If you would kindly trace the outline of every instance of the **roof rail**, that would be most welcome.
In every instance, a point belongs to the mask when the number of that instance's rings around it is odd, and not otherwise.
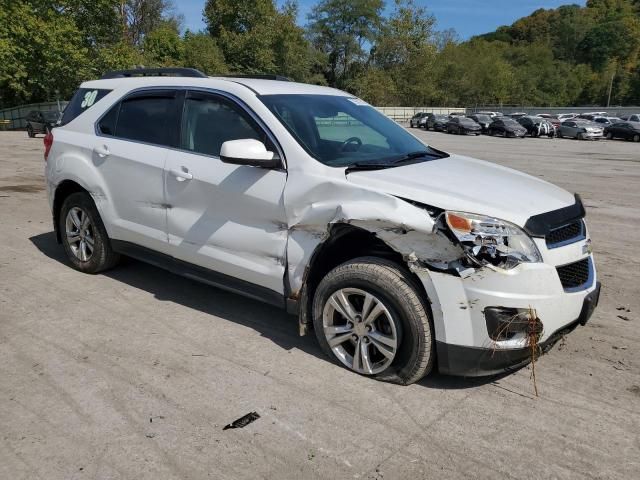
[[[127,78],[132,77],[159,76],[185,77],[206,78],[208,76],[196,69],[190,68],[135,68],[137,69],[120,70],[110,71],[104,74],[101,78],[102,79]]]
[[[273,74],[227,74],[223,75],[216,75],[214,76],[225,78],[231,78],[254,79],[273,80],[282,81],[286,81],[291,82],[292,80],[291,78],[279,75]]]

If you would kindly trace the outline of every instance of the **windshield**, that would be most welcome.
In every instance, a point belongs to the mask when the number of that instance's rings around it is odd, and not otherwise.
[[[472,125],[475,124],[475,121],[469,118],[460,118],[459,122],[463,124],[468,124]]]
[[[476,115],[477,121],[488,123],[486,122],[491,122],[491,118],[489,116],[485,115]]]
[[[513,126],[520,126],[520,124],[516,121],[512,119],[502,118],[501,120],[503,121],[504,125]]]
[[[347,167],[356,164],[390,164],[421,151],[430,155],[434,151],[418,140],[396,123],[360,99],[341,96],[284,94],[286,95],[267,95],[259,97],[310,155],[326,165],[334,167]],[[416,157],[416,161],[426,161],[429,157]]]

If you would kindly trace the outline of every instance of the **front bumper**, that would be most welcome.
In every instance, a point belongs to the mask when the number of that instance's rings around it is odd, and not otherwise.
[[[543,326],[538,342],[548,350],[557,339],[557,334],[585,322],[594,310],[599,294],[599,286],[594,260],[590,252],[591,244],[587,233],[583,239],[561,247],[548,249],[544,239],[538,238],[534,239],[543,257],[543,263],[523,263],[510,270],[503,270],[487,267],[473,269],[460,275],[420,268],[414,270],[421,281],[430,301],[440,368],[440,372],[461,375],[485,375],[495,373],[527,362],[530,356],[529,339],[523,330],[507,337],[497,337],[488,324],[490,319],[485,316],[485,311],[499,309],[525,311],[534,311]],[[590,267],[588,277],[581,285],[575,287],[571,285],[563,286],[559,269],[566,273],[565,266],[589,259]]]
[[[592,139],[599,139],[604,137],[604,132],[602,131],[590,132],[588,131],[584,133],[585,138]]]
[[[492,375],[515,370],[529,363],[532,357],[532,349],[528,347],[513,349],[493,349],[454,345],[436,341],[437,355],[439,372],[444,374],[470,376],[481,376]],[[536,355],[547,353],[564,336],[571,332],[580,325],[585,325],[593,313],[599,301],[601,286],[598,281],[594,290],[585,297],[579,317],[574,321],[551,334],[546,340],[538,345],[538,351]]]

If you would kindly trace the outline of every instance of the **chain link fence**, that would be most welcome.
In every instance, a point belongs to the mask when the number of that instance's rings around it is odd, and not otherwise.
[[[68,103],[67,101],[61,101],[59,102],[52,102],[38,103],[19,106],[6,109],[0,110],[0,127],[9,130],[13,130],[26,128],[26,116],[32,111],[36,111],[47,112],[51,111],[58,112],[62,112]]]

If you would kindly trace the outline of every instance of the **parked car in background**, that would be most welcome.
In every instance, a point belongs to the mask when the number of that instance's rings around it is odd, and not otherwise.
[[[536,116],[527,116],[518,118],[517,122],[524,127],[529,135],[533,137],[546,136],[550,138],[554,138],[556,134],[556,130],[553,124],[548,120],[544,118]]]
[[[558,115],[553,114],[549,114],[544,113],[542,114],[536,115],[545,119],[551,123],[556,129],[560,127],[561,121]]]
[[[621,119],[617,117],[595,117],[593,120],[594,122],[599,124],[604,128],[613,124],[622,122],[622,119]]]
[[[492,111],[479,111],[481,112],[476,112],[476,114],[487,115],[493,118],[498,117],[502,117],[504,113]]]
[[[457,116],[450,119],[447,123],[447,133],[452,134],[476,135],[480,135],[482,131],[482,127],[472,119],[467,117],[461,117]]]
[[[59,112],[51,111],[42,112],[40,111],[30,111],[26,117],[27,127],[27,133],[30,138],[34,138],[36,134],[47,134],[52,128],[56,126],[60,116]]]
[[[481,114],[473,114],[468,117],[470,118],[480,125],[482,129],[482,133],[488,133],[489,125],[492,123],[493,119],[489,115]]]
[[[413,117],[412,116],[409,123],[411,128],[415,128],[419,127],[420,121],[422,119],[426,117],[428,113],[422,112],[418,112],[420,113],[416,113]]]
[[[494,120],[489,127],[489,135],[495,136],[496,135],[501,135],[505,137],[518,137],[523,138],[526,134],[526,129],[513,119],[506,117],[502,117]]]
[[[640,114],[634,114],[630,115],[626,115],[621,117],[621,120],[626,121],[636,122],[640,122]]]
[[[640,122],[618,122],[605,128],[604,133],[607,139],[618,139],[631,140],[635,142],[640,142]]]
[[[566,120],[575,118],[579,115],[576,113],[563,113],[557,115],[557,118],[562,122]]]
[[[591,112],[587,113],[584,113],[577,116],[576,118],[590,121],[594,121],[596,117],[604,117],[608,116],[607,112]]]
[[[558,132],[558,137],[575,138],[580,140],[593,139],[598,139],[603,137],[603,128],[598,124],[582,119],[571,119],[563,122]]]
[[[507,116],[515,120],[516,120],[519,118],[526,116],[528,116],[528,113],[524,112],[517,112],[510,114]]]
[[[437,114],[429,113],[427,117],[425,128],[428,130],[440,131],[442,132],[446,131],[446,123],[452,118],[448,115],[442,114]]]

